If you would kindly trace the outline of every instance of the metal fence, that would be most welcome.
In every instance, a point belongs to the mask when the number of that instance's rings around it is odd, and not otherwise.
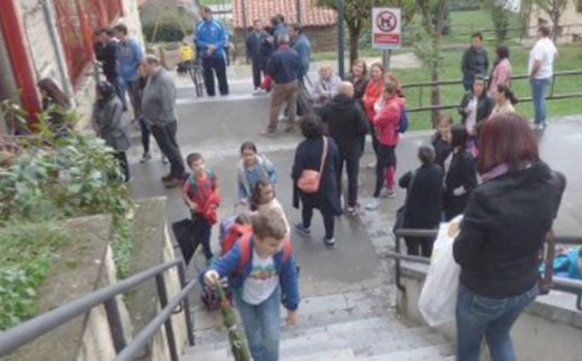
[[[401,239],[404,237],[417,237],[436,238],[438,234],[437,230],[401,229],[395,231],[395,252],[388,253],[389,257],[394,258],[395,262],[395,282],[399,291],[406,292],[406,289],[401,281],[402,275],[401,262],[405,261],[426,264],[430,264],[430,259],[425,257],[413,256],[401,254]],[[573,294],[577,296],[576,301],[576,306],[579,311],[582,311],[582,281],[575,280],[571,279],[554,277],[552,281],[552,289]],[[582,237],[568,236],[556,236],[556,244],[569,245],[578,245],[582,246]]]
[[[85,314],[96,306],[104,305],[117,357],[116,361],[127,361],[134,360],[138,355],[142,354],[145,347],[159,329],[164,325],[171,361],[178,361],[179,359],[171,316],[177,312],[184,311],[189,345],[194,346],[193,322],[191,316],[188,296],[197,283],[196,277],[186,284],[185,275],[185,264],[180,258],[148,269],[110,286],[103,288],[34,318],[4,332],[0,333],[0,358],[13,352],[22,346],[45,334],[78,316]],[[124,331],[115,297],[125,294],[139,284],[155,278],[161,309],[157,316],[146,325],[133,339],[128,345]],[[177,266],[181,290],[172,300],[168,300],[167,290],[163,272]]]
[[[420,82],[403,84],[402,87],[406,96],[406,90],[413,89],[418,89],[418,98],[417,107],[410,106],[415,103],[411,97],[407,96],[407,103],[410,107],[406,109],[409,112],[416,112],[454,109],[458,108],[459,104],[423,105],[424,93],[424,88],[429,88],[429,92],[431,87],[454,86],[458,86],[460,90],[463,83],[462,79],[456,80],[447,80],[435,82]],[[553,74],[550,88],[548,95],[546,97],[547,100],[555,100],[582,97],[582,88],[577,92],[562,93],[556,92],[556,86],[557,80],[561,77],[582,76],[582,70],[572,70],[570,71],[566,71],[556,72]],[[521,75],[516,75],[511,77],[512,82],[517,81],[529,80],[529,75],[525,74]],[[519,102],[528,102],[533,99],[530,97],[520,97]],[[580,84],[582,84],[582,80],[581,78]],[[430,98],[430,94],[426,96]],[[461,96],[464,93],[460,92]]]

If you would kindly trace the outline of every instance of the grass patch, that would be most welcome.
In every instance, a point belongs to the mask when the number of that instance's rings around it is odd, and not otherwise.
[[[126,278],[129,274],[131,263],[131,254],[133,249],[134,239],[134,228],[133,219],[126,217],[120,217],[114,221],[114,233],[111,245],[114,263],[116,267],[116,275],[118,280]]]
[[[559,56],[554,65],[555,72],[582,69],[582,48],[577,45],[568,45],[559,47]],[[441,51],[444,59],[440,75],[440,80],[459,80],[463,77],[460,66],[464,49],[449,49]],[[548,117],[555,117],[582,113],[580,99],[572,98],[573,99],[556,100],[548,101]],[[582,75],[557,77],[553,85],[555,94],[582,92]],[[417,82],[430,82],[430,71],[427,66],[416,69],[398,69],[394,71],[403,84]],[[530,48],[514,46],[511,49],[511,61],[514,75],[527,74],[527,64]],[[413,88],[405,90],[408,106],[415,107],[430,105],[430,88]],[[462,84],[441,86],[441,104],[459,104],[463,96],[464,92]],[[409,114],[410,129],[414,130],[427,129],[431,127],[429,111]],[[528,79],[513,81],[512,87],[517,97],[522,98],[531,97]],[[533,105],[529,102],[517,103],[516,110],[529,119],[533,118]],[[327,53],[316,53],[313,58],[317,61],[333,61],[337,58],[336,53],[329,52]],[[381,57],[382,51],[370,49],[362,49],[360,53],[361,57]],[[494,59],[494,45],[487,44],[486,47],[492,63]],[[456,121],[460,121],[460,117],[455,110],[448,111]],[[408,49],[394,54],[412,50]],[[350,60],[346,58],[346,65]]]
[[[8,329],[35,314],[37,289],[42,283],[50,271],[50,267],[58,250],[68,239],[68,235],[63,227],[53,222],[11,225],[0,232],[0,330]]]

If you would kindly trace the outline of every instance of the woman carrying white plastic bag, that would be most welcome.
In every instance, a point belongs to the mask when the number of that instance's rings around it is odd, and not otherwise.
[[[419,310],[428,324],[432,327],[454,320],[455,316],[456,303],[459,283],[460,267],[454,260],[452,250],[454,239],[459,232],[459,225],[463,216],[458,216],[450,222],[441,224],[437,238],[434,243],[430,266],[419,300]]]

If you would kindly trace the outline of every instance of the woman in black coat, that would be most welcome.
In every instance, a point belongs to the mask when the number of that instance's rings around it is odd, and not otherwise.
[[[444,173],[441,167],[435,163],[436,154],[432,145],[422,145],[418,151],[418,157],[423,164],[413,172],[409,172],[399,179],[399,186],[407,189],[407,196],[404,208],[404,217],[403,228],[414,229],[437,229],[441,218],[442,201],[442,188]],[[406,237],[407,253],[413,255],[427,257],[431,256],[434,238]]]
[[[453,243],[453,255],[461,270],[456,310],[457,334],[457,360],[478,360],[482,341],[486,340],[492,360],[516,360],[510,335],[511,328],[525,307],[534,301],[538,293],[538,268],[539,254],[547,234],[550,230],[559,205],[561,191],[549,167],[539,159],[537,140],[526,119],[514,113],[505,113],[493,117],[484,124],[480,137],[480,152],[477,168],[484,182],[472,192],[460,226],[460,232]]]
[[[456,216],[463,213],[469,198],[472,190],[477,186],[477,179],[474,161],[473,157],[466,148],[467,142],[467,133],[464,127],[460,125],[452,126],[450,144],[453,149],[452,156],[445,161],[445,168],[446,174],[445,178],[444,203],[445,220],[451,220]]]
[[[324,144],[323,128],[320,120],[313,115],[308,115],[301,123],[301,130],[306,139],[298,145],[291,176],[294,182],[293,207],[299,208],[299,200],[302,204],[302,222],[295,224],[296,230],[305,236],[310,235],[310,226],[314,208],[319,209],[324,220],[325,234],[324,243],[331,248],[335,245],[334,230],[334,217],[341,214],[340,194],[337,188],[336,169],[339,159],[337,146],[332,138],[326,137],[328,149],[324,167],[321,176],[319,189],[316,193],[308,194],[298,188],[297,184],[304,170],[312,170],[319,171],[321,166],[321,160]]]
[[[476,76],[473,85],[471,92],[465,94],[458,109],[459,112],[462,116],[462,123],[471,137],[478,137],[478,131],[483,122],[488,119],[494,107],[493,100],[488,95],[485,85],[485,80],[483,76]]]

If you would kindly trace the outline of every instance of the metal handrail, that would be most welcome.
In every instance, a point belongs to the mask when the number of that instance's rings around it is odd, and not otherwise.
[[[424,264],[430,264],[430,258],[400,254],[400,241],[402,237],[429,237],[436,238],[438,234],[438,230],[406,229],[399,229],[395,231],[395,252],[387,252],[386,256],[395,259],[395,282],[398,289],[404,293],[407,291],[401,281],[402,274],[400,261],[405,261]],[[564,292],[571,293],[577,296],[576,305],[577,309],[582,311],[582,281],[564,278],[554,277],[550,288]],[[570,236],[556,236],[555,239],[556,244],[575,245],[582,245],[582,237]]]
[[[189,345],[194,344],[192,319],[190,317],[188,294],[197,283],[196,277],[185,285],[185,266],[183,260],[177,259],[172,261],[152,267],[148,269],[107,287],[98,290],[31,319],[4,332],[0,333],[0,357],[7,355],[44,334],[101,304],[105,304],[116,352],[121,356],[122,348],[126,355],[135,355],[135,350],[140,350],[160,327],[161,323],[166,322],[166,329],[168,336],[168,346],[171,352],[172,361],[178,361],[175,340],[169,335],[173,333],[170,316],[181,301],[185,314]],[[124,294],[136,286],[155,277],[158,284],[158,291],[163,309],[136,337],[133,342],[125,347],[124,333],[115,301],[115,297]],[[163,272],[177,266],[182,291],[168,303],[164,298],[166,291]],[[136,341],[140,343],[135,346]]]
[[[439,110],[455,109],[459,107],[459,104],[445,104],[421,106],[423,95],[423,89],[427,87],[445,86],[452,85],[460,85],[464,82],[461,78],[456,80],[446,80],[435,82],[417,82],[402,84],[402,88],[405,89],[420,88],[419,92],[418,107],[413,107],[407,108],[407,112],[415,112]],[[582,75],[582,69],[580,70],[570,70],[553,73],[551,85],[549,94],[546,97],[547,100],[553,100],[573,98],[582,97],[582,92],[554,94],[556,78],[563,76],[569,76]],[[529,79],[529,74],[512,75],[510,80],[520,80]],[[520,97],[520,102],[528,102],[533,99],[530,97]]]

